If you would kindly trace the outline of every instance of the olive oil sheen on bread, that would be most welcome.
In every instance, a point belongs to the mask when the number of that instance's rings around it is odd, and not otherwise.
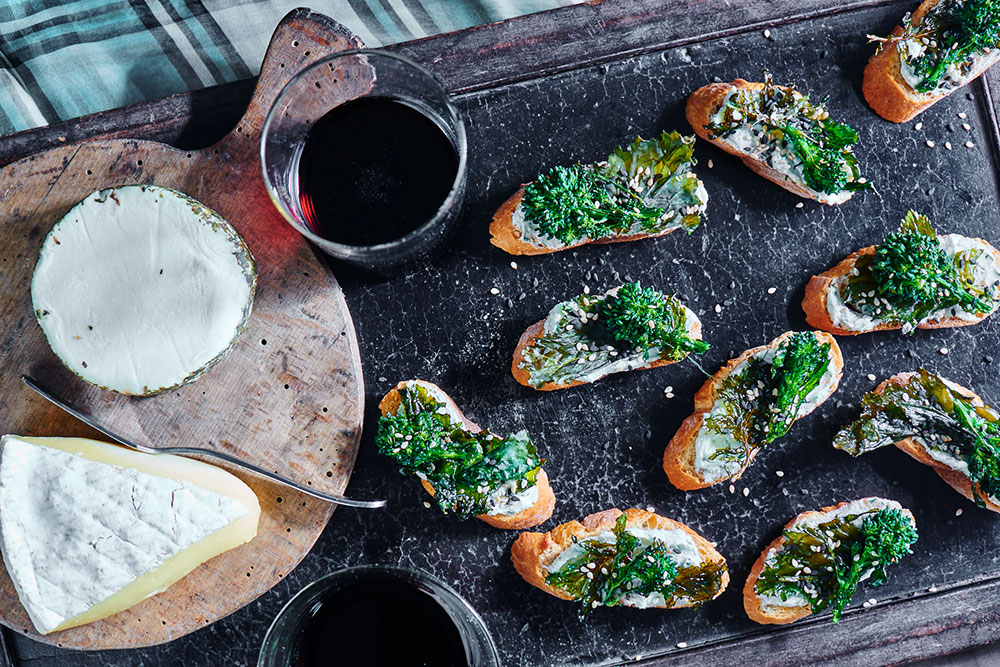
[[[339,105],[321,117],[308,132],[298,167],[299,197],[302,211],[314,233],[336,243],[357,246],[371,246],[399,239],[433,218],[447,198],[458,172],[459,160],[455,147],[436,122],[412,105],[391,97],[366,97]]]

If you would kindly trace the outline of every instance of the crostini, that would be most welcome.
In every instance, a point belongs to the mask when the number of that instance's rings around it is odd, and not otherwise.
[[[986,404],[972,391],[923,369],[913,372],[900,373],[884,381],[863,398],[860,418],[837,433],[833,446],[855,456],[893,444],[919,462],[930,466],[952,488],[981,507],[1000,513],[1000,412]]]
[[[994,0],[924,0],[914,12],[904,15],[901,26],[897,26],[889,38],[868,37],[881,44],[864,69],[862,91],[869,105],[883,118],[898,123],[910,120],[927,108],[977,78],[1000,58],[1000,5]]]
[[[490,224],[491,244],[515,255],[547,254],[590,243],[614,243],[660,236],[679,229],[694,230],[700,223],[709,198],[703,184],[692,171],[696,163],[693,153],[695,137],[665,132],[650,141],[637,138],[628,146],[618,148],[601,163],[554,167],[533,182],[523,186],[501,205]]]
[[[813,277],[807,285],[802,305],[808,323],[813,327],[839,335],[853,335],[875,331],[898,329],[910,334],[918,328],[927,329],[968,326],[979,322],[994,312],[1000,303],[1000,252],[984,240],[954,234],[938,235],[925,216],[909,211],[897,231],[892,233],[880,244],[857,251],[826,272]]]
[[[555,497],[534,445],[524,431],[502,438],[480,428],[465,418],[454,402],[435,384],[420,380],[400,382],[378,403],[381,413],[376,440],[379,451],[393,459],[404,474],[418,475],[425,490],[432,495],[441,512],[455,514],[464,519],[473,515],[494,527],[506,529],[521,529],[536,526],[551,517],[555,502]]]
[[[523,333],[515,349],[511,368],[514,378],[522,385],[545,391],[566,388],[593,382],[613,373],[652,368],[680,361],[692,353],[701,354],[710,347],[701,337],[701,323],[696,314],[681,303],[677,298],[634,283],[628,283],[600,295],[583,294],[554,306],[545,319],[534,324]]]
[[[791,87],[773,84],[769,73],[765,72],[764,82],[750,82],[740,79],[727,83],[713,83],[698,89],[689,97],[686,106],[686,118],[697,135],[740,159],[754,172],[797,195],[831,205],[844,204],[856,191],[872,188],[861,174],[857,159],[851,149],[859,137],[850,126],[832,121],[823,101],[817,104]]]
[[[706,539],[684,524],[641,509],[610,509],[586,516],[582,522],[573,521],[560,525],[546,533],[523,532],[512,546],[511,556],[515,569],[530,584],[556,597],[577,602],[581,619],[600,606],[624,606],[642,609],[696,607],[719,596],[730,582],[726,560]]]
[[[911,552],[911,546],[918,538],[914,517],[896,501],[875,497],[869,497],[799,514],[786,525],[781,535],[767,546],[753,566],[743,589],[744,607],[750,619],[762,624],[787,624],[827,609],[832,611],[833,622],[837,622],[860,582],[867,579],[875,587],[887,581],[886,568]]]
[[[808,415],[833,394],[839,384],[843,368],[843,357],[835,340],[828,332],[786,332],[766,345],[750,349],[729,362],[704,383],[694,397],[694,413],[684,421],[665,449],[663,460],[663,468],[672,484],[682,490],[700,489],[729,480],[739,479],[761,449],[787,433],[794,421]]]

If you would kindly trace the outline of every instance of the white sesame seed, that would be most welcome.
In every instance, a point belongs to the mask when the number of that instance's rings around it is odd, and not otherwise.
[[[673,389],[673,387],[671,386],[666,386],[663,392],[667,394],[672,393]]]
[[[714,163],[713,160],[709,159],[707,165],[708,163],[708,168],[710,168],[710,169],[714,167]]]
[[[932,148],[936,145],[935,144],[932,140],[927,140],[926,143],[927,146],[931,148]]]
[[[928,588],[927,591],[931,593],[936,593],[938,589],[937,588],[936,586],[932,586]]]
[[[423,503],[424,507],[429,509],[431,508],[431,504],[429,502],[425,501]]]
[[[877,604],[877,599],[873,598],[870,598],[868,601],[869,604],[874,606],[875,605]]]
[[[923,125],[922,122],[918,122],[914,127],[914,129],[918,131],[922,129]]]
[[[955,516],[961,516],[963,512],[963,509],[961,508],[957,508],[955,512]]]
[[[722,309],[722,308],[721,304],[716,304],[714,307],[714,311],[717,313],[721,313]]]
[[[785,473],[781,470],[777,470],[775,473],[777,477],[781,478],[785,476],[784,475]]]
[[[876,376],[873,374],[868,374],[867,376],[868,380],[873,382],[876,380]]]
[[[804,203],[800,202],[795,205],[795,208],[800,209],[804,207]]]
[[[945,142],[944,146],[946,149],[947,150],[952,150],[952,146],[950,142]]]
[[[500,292],[500,290],[498,288],[494,287],[490,289],[490,293],[494,295],[498,295]]]
[[[510,267],[515,270],[519,267],[515,261],[511,261],[513,262],[510,262]]]
[[[731,494],[735,493],[735,486],[731,484],[730,484],[728,488],[728,489]]]
[[[963,123],[962,126],[966,131],[970,131],[971,129],[971,128],[970,124],[966,123]]]
[[[744,486],[743,492],[742,492],[745,498],[746,497],[748,496],[750,492],[749,488],[745,487]]]
[[[967,114],[964,112],[960,112],[956,115],[961,119],[965,119],[967,118]]]
[[[776,292],[776,288],[775,287],[771,287],[767,289],[767,293],[769,294],[773,294]]]
[[[590,294],[590,290],[589,286],[584,286],[584,288],[583,290],[585,294]]]
[[[688,645],[687,643],[682,641],[683,642],[679,642],[676,644],[677,648],[681,648],[682,649],[687,647]]]
[[[963,145],[968,148],[973,148],[975,145],[972,141],[968,141]]]
[[[949,350],[947,347],[943,347],[939,349],[939,353],[942,355],[947,355],[949,354]]]
[[[769,29],[765,29],[763,32],[763,36],[767,39],[770,39],[771,35],[771,33]]]

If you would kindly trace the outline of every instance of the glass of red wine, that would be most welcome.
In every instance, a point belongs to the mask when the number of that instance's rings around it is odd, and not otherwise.
[[[463,120],[441,82],[431,72],[407,58],[385,51],[367,49],[342,52],[320,60],[295,75],[278,95],[265,120],[260,149],[264,181],[276,207],[294,228],[332,257],[382,274],[412,267],[445,244],[456,229],[466,181],[466,138]]]
[[[365,665],[371,667],[407,667],[414,665],[453,667],[499,667],[500,663],[494,641],[480,616],[457,592],[440,580],[423,571],[400,567],[374,565],[345,568],[323,577],[304,588],[289,601],[274,620],[262,644],[258,667],[326,667],[330,665]]]

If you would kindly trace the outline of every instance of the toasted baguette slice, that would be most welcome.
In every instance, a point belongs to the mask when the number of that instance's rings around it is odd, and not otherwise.
[[[737,88],[753,91],[759,91],[765,89],[765,84],[760,82],[749,82],[739,78],[729,83],[714,83],[701,87],[689,96],[686,105],[686,118],[697,135],[728,153],[738,157],[749,168],[760,176],[801,197],[815,200],[828,205],[839,205],[850,199],[854,192],[843,191],[833,195],[811,189],[805,183],[793,178],[762,161],[748,155],[724,139],[715,137],[707,128],[712,118],[722,105],[732,89]],[[779,87],[787,90],[789,87]]]
[[[829,296],[832,290],[839,289],[839,280],[849,274],[861,257],[873,255],[877,246],[869,246],[850,255],[831,269],[819,275],[813,276],[807,284],[802,305],[808,324],[812,327],[838,335],[855,335],[877,331],[894,330],[902,329],[902,325],[889,322],[873,322],[871,326],[854,329],[834,322],[830,309]],[[977,324],[995,312],[996,308],[983,314],[970,314],[966,317],[954,315],[924,320],[916,326],[920,329],[932,329],[962,327]],[[1000,267],[1000,251],[984,240],[977,238],[971,239],[982,244],[984,252],[991,255],[996,266]]]
[[[618,518],[623,512],[615,508],[591,514],[581,521],[572,521],[560,525],[545,533],[526,532],[521,534],[514,543],[511,550],[511,558],[517,572],[530,584],[558,598],[569,600],[573,599],[571,595],[561,589],[548,585],[545,578],[549,575],[547,568],[559,554],[572,545],[574,537],[581,541],[613,530]],[[726,563],[725,559],[709,541],[684,524],[641,509],[626,509],[627,527],[657,530],[680,530],[691,536],[704,562]],[[729,581],[728,571],[723,571],[720,587],[713,599],[724,591]],[[693,603],[686,601],[669,608],[690,607]],[[634,606],[624,602],[624,606]]]
[[[796,332],[790,331],[784,333],[766,345],[749,349],[736,358],[731,360],[704,383],[694,397],[694,413],[685,419],[665,449],[663,460],[663,468],[672,484],[680,490],[696,490],[737,478],[749,467],[759,450],[752,452],[745,466],[734,475],[716,480],[708,480],[697,470],[695,443],[709,413],[715,405],[722,382],[752,357],[778,347]],[[839,384],[843,368],[843,355],[834,337],[824,332],[813,332],[819,341],[830,345],[830,368],[834,374],[834,378],[826,393],[820,399],[814,407],[799,415],[796,419],[806,416],[833,394]]]
[[[874,111],[887,120],[898,123],[907,122],[938,101],[946,97],[976,79],[996,61],[984,58],[962,79],[962,84],[945,91],[922,93],[915,90],[906,82],[901,73],[901,64],[897,41],[888,41],[881,46],[869,60],[864,70],[862,89],[865,99]],[[939,0],[924,0],[912,14],[910,21],[913,26],[918,25]],[[903,27],[897,26],[893,32],[893,37],[899,38],[903,33]]]
[[[931,467],[938,475],[944,481],[956,491],[969,500],[976,501],[972,480],[968,475],[954,469],[932,457],[923,443],[913,437],[893,443],[901,450],[919,462]],[[911,372],[904,372],[891,377],[881,383],[875,388],[874,393],[880,393],[891,384],[905,385],[918,374]],[[953,390],[970,398],[974,406],[983,406],[984,402],[977,394],[962,386],[942,378],[945,383]],[[986,508],[994,512],[1000,512],[1000,505],[993,502],[988,498],[982,498]]]
[[[549,391],[574,387],[601,379],[612,373],[603,374],[593,380],[574,380],[560,384],[550,382],[536,387],[531,384],[529,371],[522,367],[525,349],[535,344],[536,340],[545,334],[545,319],[530,326],[521,336],[514,351],[511,371],[514,378],[521,385],[543,391]],[[693,339],[698,340],[702,339],[702,325],[700,320],[694,312],[685,307],[687,329],[689,336]],[[675,363],[681,360],[674,360],[666,358],[657,358],[644,365],[630,370],[643,370],[655,368]],[[604,293],[605,297],[615,294],[621,287],[616,287]]]
[[[528,528],[539,525],[550,518],[554,510],[555,497],[544,468],[537,475],[536,485],[538,489],[538,498],[533,505],[518,513],[511,515],[495,514],[477,515],[477,518],[494,527],[513,530]],[[438,385],[422,380],[401,382],[386,394],[380,402],[379,407],[382,415],[394,414],[401,403],[400,390],[411,384],[419,384],[446,405],[449,412],[462,423],[463,427],[470,431],[477,432],[481,430],[478,425],[468,420],[450,397]],[[434,497],[435,490],[428,480],[420,480],[424,489]]]
[[[753,566],[743,588],[744,607],[750,619],[761,624],[788,624],[812,614],[812,609],[808,604],[794,607],[771,606],[765,605],[754,589],[757,581],[764,569],[767,557],[786,542],[782,533],[764,549]],[[806,511],[796,516],[784,526],[784,530],[789,530],[806,521],[815,520],[821,522],[829,520],[836,511],[855,503],[866,504],[882,509],[887,507],[900,509],[910,520],[914,521],[913,515],[908,509],[902,508],[896,502],[876,497],[869,497],[853,501],[845,501],[836,505],[825,507],[818,511]]]

